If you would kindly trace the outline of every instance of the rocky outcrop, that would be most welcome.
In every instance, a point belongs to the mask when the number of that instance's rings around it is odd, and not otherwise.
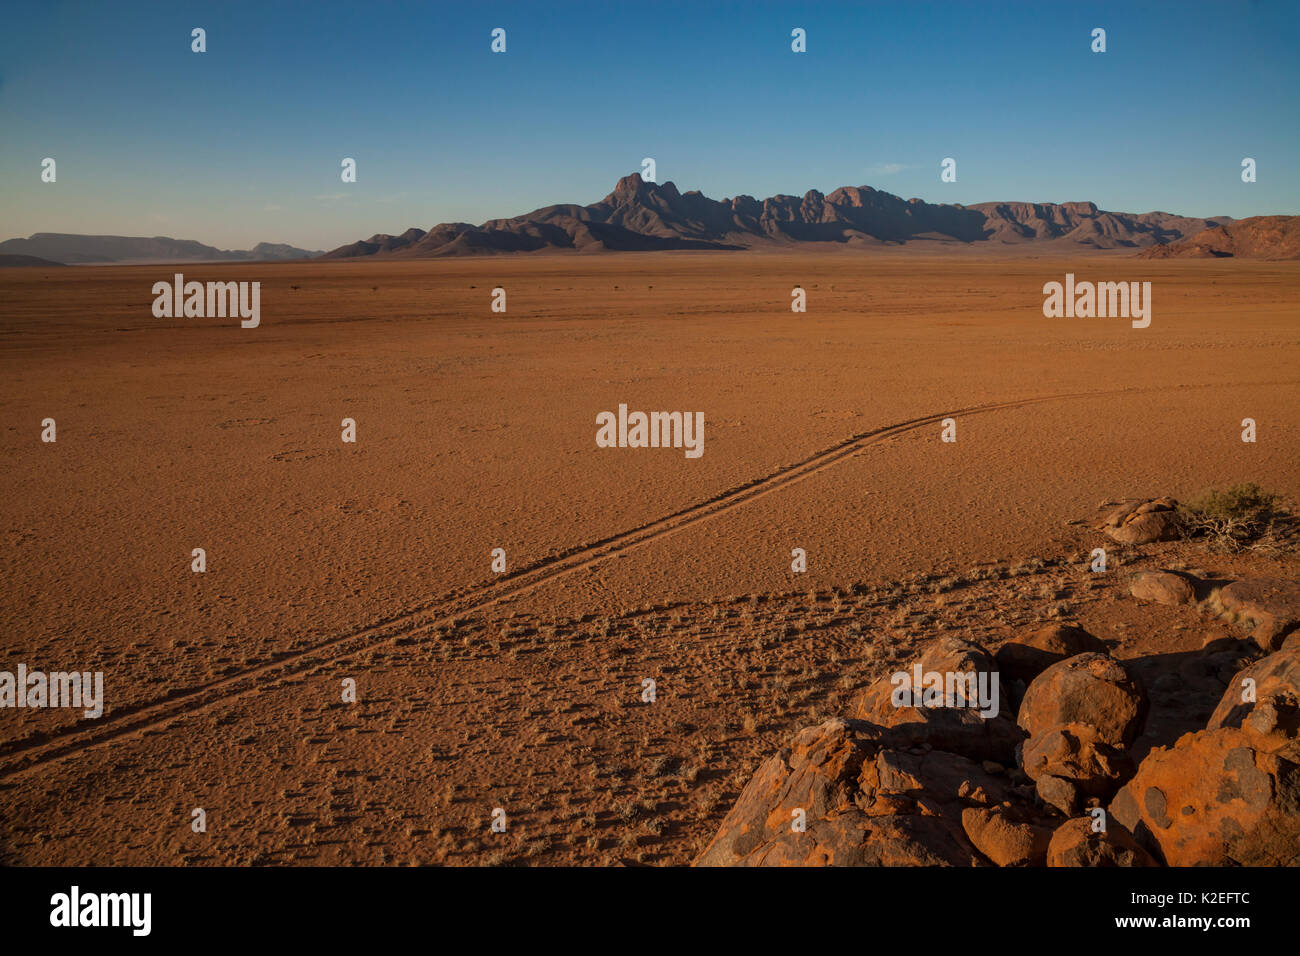
[[[1158,865],[1152,856],[1136,842],[1131,833],[1116,821],[1110,821],[1102,831],[1098,829],[1093,817],[1070,819],[1053,833],[1046,855],[1046,865],[1054,867],[1154,867]]]
[[[1008,816],[1007,825],[1029,823],[1035,818],[1031,806],[1005,775],[992,775],[974,760],[938,750],[903,749],[891,730],[859,721],[836,718],[796,733],[789,746],[763,763],[723,821],[717,834],[696,860],[696,865],[940,865],[979,866],[989,862],[968,836],[963,812],[967,809],[1019,808],[1020,819]],[[996,824],[971,820],[971,827],[989,849],[1016,842]],[[1029,857],[1036,858],[1041,835],[1028,833]],[[1005,855],[1020,852],[1007,847]]]
[[[1226,616],[1246,627],[1264,648],[1281,648],[1256,661],[1248,639],[1232,637],[1209,615],[1199,650],[1183,636],[1145,657],[1122,662],[1107,653],[1106,644],[1075,623],[1026,628],[992,655],[971,641],[944,636],[927,643],[912,665],[869,684],[850,700],[849,714],[801,731],[752,778],[697,861],[697,865],[900,865],[1019,866],[1300,865],[1300,647],[1295,583],[1248,577],[1196,598],[1221,580],[1216,572],[1143,571],[1127,580],[1129,594],[1153,608],[1115,602],[1126,614],[1189,621],[1188,612],[1161,611],[1187,604]],[[1107,526],[1119,540],[1157,540],[1177,525],[1176,503],[1169,498],[1129,503],[1112,513]],[[997,714],[982,713],[940,678],[981,675]]]
[[[1096,728],[1086,724],[1072,723],[1052,726],[1038,732],[1023,745],[1022,764],[1024,771],[1036,784],[1048,777],[1067,782],[1074,793],[1067,793],[1052,783],[1040,789],[1040,796],[1069,816],[1079,812],[1088,796],[1107,800],[1123,781],[1132,775],[1133,764],[1125,749],[1105,742]],[[1053,798],[1057,794],[1063,794],[1062,803]]]
[[[1217,730],[1225,727],[1248,728],[1260,736],[1278,732],[1291,737],[1300,734],[1300,648],[1288,648],[1263,658],[1247,666],[1235,675],[1207,724],[1207,730]]]
[[[1104,520],[1099,529],[1117,542],[1127,545],[1138,545],[1161,541],[1173,540],[1181,535],[1182,524],[1177,511],[1177,501],[1167,497],[1143,500],[1139,499],[1126,502],[1111,512]]]
[[[1252,639],[1266,652],[1278,649],[1289,635],[1300,629],[1300,583],[1272,578],[1251,578],[1236,581],[1222,588],[1216,597],[1225,615],[1248,630]]]
[[[1136,680],[1119,662],[1102,653],[1086,653],[1069,658],[1047,669],[1029,685],[1018,714],[1018,724],[1032,738],[1060,725],[1083,724],[1094,728],[1100,741],[1115,747],[1125,747],[1132,743],[1141,729],[1147,707],[1145,692]]]
[[[1133,779],[1119,791],[1110,807],[1111,814],[1168,865],[1273,865],[1300,862],[1300,843],[1294,842],[1300,815],[1300,743],[1292,739],[1228,727],[1186,734],[1171,748],[1156,748],[1143,761]]]
[[[1138,254],[1141,258],[1228,258],[1232,257],[1279,260],[1300,258],[1300,216],[1279,216],[1252,217],[1209,227],[1180,241],[1153,246]]]
[[[1007,764],[1013,762],[1016,747],[1023,737],[1011,717],[1011,709],[996,666],[988,653],[978,645],[952,638],[941,638],[931,643],[912,667],[874,683],[851,702],[848,713],[851,717],[895,730],[892,738],[904,746],[926,744],[936,749],[961,753],[976,759],[988,759]],[[971,676],[977,690],[981,685],[988,689],[996,706],[996,715],[990,716],[972,701],[957,701],[946,692],[928,702],[924,677],[931,674]],[[905,680],[907,695],[898,694],[900,683]],[[904,695],[910,702],[899,702]]]
[[[1045,864],[1053,832],[1051,828],[1021,819],[1007,808],[993,808],[971,807],[963,810],[961,819],[964,831],[974,847],[994,864],[1000,866],[1028,866]]]

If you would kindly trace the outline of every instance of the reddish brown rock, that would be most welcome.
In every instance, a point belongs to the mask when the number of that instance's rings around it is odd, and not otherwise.
[[[923,675],[930,673],[968,675],[983,676],[986,688],[991,691],[996,677],[996,716],[984,716],[979,706],[956,706],[962,702],[945,698],[932,706],[923,706],[924,687],[915,685],[915,665],[900,669],[912,691],[913,705],[899,706],[895,692],[899,685],[892,675],[880,680],[857,695],[848,708],[851,717],[892,729],[891,739],[899,746],[927,744],[938,750],[954,752],[979,760],[986,759],[1008,764],[1014,761],[1015,749],[1023,736],[1011,718],[1009,704],[996,667],[987,652],[977,645],[953,638],[941,638],[928,645],[917,662]]]
[[[1118,792],[1110,807],[1110,816],[1129,829],[1138,840],[1173,866],[1212,865],[1268,865],[1300,857],[1295,843],[1286,843],[1288,833],[1294,835],[1300,810],[1300,742],[1264,739],[1230,727],[1184,735],[1172,748],[1155,748],[1141,763],[1134,778]],[[1263,744],[1277,745],[1271,750],[1257,749]]]
[[[1181,534],[1182,525],[1176,510],[1177,502],[1171,498],[1166,497],[1148,500],[1134,500],[1126,502],[1107,516],[1099,529],[1121,544],[1136,545],[1177,539]]]
[[[1300,734],[1300,647],[1284,649],[1269,655],[1247,666],[1234,676],[1207,724],[1208,731],[1232,726],[1262,736],[1277,734],[1282,738],[1293,738]]]
[[[1066,822],[1053,833],[1047,851],[1046,861],[1048,866],[1057,867],[1156,867],[1158,863],[1134,838],[1123,825],[1113,820],[1108,821],[1104,832],[1096,832],[1092,817],[1077,817]]]
[[[941,818],[916,815],[869,817],[862,814],[842,814],[830,819],[810,821],[806,832],[783,831],[748,855],[732,864],[742,866],[964,866],[980,865],[966,839]],[[702,857],[695,865],[720,865]]]
[[[877,801],[884,800],[892,806],[892,797],[904,797],[914,802],[922,801],[929,807],[942,809],[958,803],[990,804],[1005,802],[1010,796],[1010,784],[1006,777],[989,774],[982,765],[960,755],[934,750],[919,754],[889,747],[879,751],[874,760],[864,762],[859,777],[860,794],[856,803],[867,813],[878,813]]]
[[[1076,785],[1067,779],[1043,773],[1035,782],[1035,792],[1042,803],[1054,807],[1067,817],[1075,816],[1084,807],[1084,796]]]
[[[1026,774],[1035,781],[1046,774],[1069,781],[1084,795],[1108,798],[1133,772],[1132,761],[1125,752],[1104,742],[1096,729],[1088,725],[1075,723],[1051,726],[1031,737],[1022,747],[1022,766]]]
[[[1071,624],[1052,624],[1037,628],[1005,644],[996,653],[994,662],[1007,682],[1022,680],[1026,685],[1050,666],[1080,653],[1107,651],[1104,643],[1082,628]]]
[[[1017,796],[1005,775],[990,775],[980,764],[959,755],[937,751],[914,753],[896,748],[891,729],[838,718],[799,732],[786,749],[764,762],[723,821],[717,834],[696,860],[695,865],[985,865],[985,860],[970,843],[961,824],[963,809],[1011,803]],[[1033,814],[1021,801],[1022,813]]]
[[[969,841],[990,861],[999,866],[1035,866],[1044,864],[1052,832],[1050,828],[1012,819],[1001,809],[968,808],[962,811],[962,824]]]
[[[1234,582],[1219,590],[1218,599],[1226,615],[1250,631],[1251,638],[1265,651],[1279,650],[1286,638],[1300,627],[1300,582],[1268,578],[1254,578]]]
[[[1195,591],[1193,585],[1186,577],[1169,572],[1142,572],[1135,576],[1130,585],[1130,592],[1133,597],[1142,601],[1153,602],[1173,606],[1195,602]]]
[[[1069,658],[1048,668],[1029,685],[1019,710],[1018,723],[1032,738],[1060,724],[1085,724],[1095,729],[1100,740],[1114,747],[1128,747],[1140,731],[1146,714],[1146,696],[1139,683],[1120,663],[1101,653],[1086,653]]]
[[[805,729],[795,735],[790,747],[769,758],[762,764],[722,823],[718,833],[696,862],[705,865],[733,865],[790,825],[794,808],[803,809],[809,817],[816,818],[851,807],[856,778],[864,759],[874,756],[873,748],[854,731],[846,720],[832,720],[818,726]]]

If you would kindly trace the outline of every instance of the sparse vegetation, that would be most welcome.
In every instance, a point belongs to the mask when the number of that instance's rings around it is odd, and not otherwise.
[[[1296,519],[1283,505],[1279,495],[1262,490],[1256,483],[1241,483],[1220,491],[1214,488],[1197,499],[1178,506],[1185,537],[1206,539],[1211,550],[1227,552],[1237,552],[1248,548],[1257,550],[1280,551],[1287,547],[1296,530]]]

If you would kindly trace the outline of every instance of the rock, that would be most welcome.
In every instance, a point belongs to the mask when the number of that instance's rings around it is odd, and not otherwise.
[[[837,718],[798,732],[788,746],[762,764],[724,819],[717,834],[695,861],[695,865],[986,865],[963,830],[962,810],[1007,804],[1007,813],[1020,812],[1017,823],[1033,823],[1033,811],[1017,794],[1005,775],[993,776],[969,758],[937,750],[916,754],[897,746],[896,731],[859,721]],[[791,825],[799,816],[801,810],[806,829],[797,830]]]
[[[1185,576],[1169,572],[1144,572],[1137,575],[1130,585],[1130,592],[1133,597],[1139,600],[1174,606],[1195,602],[1195,593],[1193,585]]]
[[[819,817],[851,806],[854,781],[863,761],[874,754],[846,720],[833,720],[797,733],[790,746],[764,762],[747,785],[721,825],[718,833],[696,862],[705,865],[732,865],[772,838],[773,833],[789,827],[793,808],[803,809],[809,817]]]
[[[1250,630],[1252,639],[1265,651],[1279,650],[1288,635],[1300,628],[1300,582],[1269,578],[1256,578],[1237,581],[1222,588],[1218,594],[1218,601],[1228,617]]]
[[[1048,847],[1046,861],[1050,867],[1154,867],[1159,865],[1154,858],[1136,842],[1131,833],[1115,820],[1109,820],[1105,832],[1095,832],[1092,817],[1082,817],[1069,820],[1053,833]]]
[[[1079,789],[1074,783],[1064,778],[1043,774],[1035,782],[1037,795],[1042,802],[1057,809],[1064,815],[1068,817],[1076,815],[1083,806],[1083,799]]]
[[[1050,828],[1013,820],[1001,809],[968,808],[962,811],[961,821],[966,835],[975,848],[997,866],[1041,866],[1045,860],[1052,833]]]
[[[939,751],[918,755],[895,749],[879,750],[873,762],[864,763],[858,780],[862,794],[856,802],[868,813],[876,812],[875,799],[902,796],[940,807],[966,800],[982,804],[1002,802],[1010,798],[1010,782],[989,773],[979,764],[960,755]]]
[[[1106,645],[1084,629],[1072,624],[1052,624],[1036,629],[1005,644],[995,654],[995,664],[1007,682],[1023,680],[1026,685],[1053,664],[1081,653],[1106,651]]]
[[[791,832],[789,828],[733,866],[970,866],[978,863],[967,840],[940,818],[914,815],[870,817],[859,814],[845,814],[826,820],[810,820],[806,833]],[[717,865],[701,858],[696,865]]]
[[[850,717],[893,729],[891,739],[899,746],[917,746],[928,743],[936,749],[957,753],[979,760],[987,759],[1008,765],[1014,761],[1015,749],[1023,737],[1010,716],[1010,707],[997,670],[987,652],[977,645],[953,638],[942,638],[930,643],[913,667],[906,670],[907,684],[913,691],[913,706],[898,706],[894,695],[898,684],[893,675],[882,679],[857,695],[849,706]],[[997,716],[984,716],[978,706],[954,706],[961,702],[945,698],[936,706],[923,706],[923,686],[915,686],[915,669],[918,665],[922,674],[975,675],[996,702]]]
[[[1300,741],[1263,738],[1234,727],[1185,734],[1172,748],[1155,748],[1142,762],[1132,780],[1119,790],[1110,807],[1110,815],[1131,831],[1139,842],[1172,866],[1211,865],[1289,865],[1300,861]]]
[[[1094,727],[1075,723],[1051,726],[1032,737],[1022,745],[1022,767],[1030,778],[1036,781],[1045,774],[1070,781],[1084,795],[1109,798],[1134,771],[1132,760],[1126,753],[1105,743]]]
[[[1177,539],[1181,534],[1181,521],[1176,511],[1177,503],[1173,498],[1129,501],[1110,513],[1099,529],[1118,542],[1128,545],[1136,545]]]
[[[1032,738],[1059,724],[1085,724],[1095,729],[1100,740],[1114,747],[1128,747],[1141,730],[1147,710],[1146,696],[1139,683],[1120,663],[1102,653],[1085,653],[1067,659],[1051,666],[1035,679],[1027,689],[1018,714],[1018,723]]]
[[[1207,724],[1208,731],[1231,726],[1263,737],[1276,734],[1284,738],[1293,738],[1300,734],[1300,648],[1289,648],[1269,655],[1240,670],[1230,681],[1227,689]],[[1254,700],[1242,700],[1250,690]]]

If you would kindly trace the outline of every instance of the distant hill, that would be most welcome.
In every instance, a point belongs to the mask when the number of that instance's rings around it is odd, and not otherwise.
[[[0,254],[34,256],[64,264],[74,264],[280,260],[310,258],[321,254],[282,244],[260,243],[251,250],[222,250],[191,240],[180,240],[162,236],[153,238],[46,233],[37,233],[25,239],[12,239],[0,243]]]
[[[30,266],[51,267],[63,267],[63,263],[28,255],[8,254],[0,254],[0,267],[26,267]]]
[[[563,249],[584,251],[629,250],[776,248],[814,242],[868,248],[906,245],[1008,247],[1029,244],[1062,251],[1139,248],[1178,240],[1209,227],[1232,222],[1231,218],[1203,219],[1158,212],[1135,214],[1102,211],[1093,202],[1049,203],[1004,202],[967,206],[908,200],[867,186],[839,188],[827,196],[813,189],[801,197],[780,195],[761,200],[746,196],[713,201],[697,191],[679,192],[673,183],[647,183],[634,173],[621,179],[607,197],[592,205],[554,204],[514,218],[490,220],[478,226],[461,222],[440,224],[427,231],[414,227],[398,235],[379,234],[329,251],[323,258],[418,258]]]
[[[1300,216],[1264,216],[1248,218],[1206,229],[1180,241],[1150,248],[1139,254],[1146,258],[1221,258],[1294,259],[1300,258]]]

